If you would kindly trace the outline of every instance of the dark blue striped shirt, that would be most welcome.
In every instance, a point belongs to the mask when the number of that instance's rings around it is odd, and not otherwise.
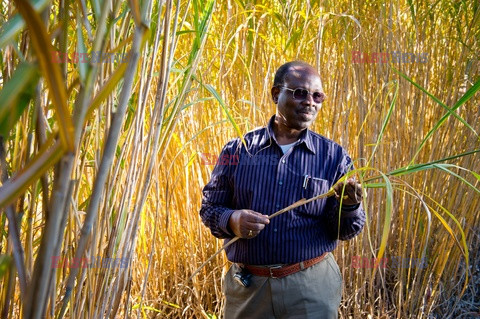
[[[327,192],[336,181],[351,169],[351,159],[343,148],[334,142],[308,129],[304,130],[296,144],[284,154],[276,141],[272,128],[273,116],[267,126],[247,133],[244,137],[247,147],[237,138],[227,143],[222,150],[209,182],[203,189],[203,199],[200,214],[203,222],[211,231],[214,236],[228,240],[235,236],[228,226],[228,220],[235,209],[249,209],[264,214],[269,215],[303,198],[308,198]],[[365,220],[365,214],[361,206],[354,211],[342,212],[340,220],[340,231],[338,231],[339,217],[339,204],[334,196],[306,204],[271,219],[269,224],[254,239],[241,239],[226,249],[229,261],[255,265],[261,265],[283,263],[295,263],[316,257],[325,252],[335,249],[338,239],[345,240],[353,238],[362,230]]]

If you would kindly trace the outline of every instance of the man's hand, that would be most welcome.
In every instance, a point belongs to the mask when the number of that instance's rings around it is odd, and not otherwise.
[[[251,210],[245,209],[240,210],[236,210],[230,217],[228,224],[230,228],[237,237],[250,239],[257,236],[264,227],[270,222],[267,216]]]
[[[343,205],[355,205],[361,202],[363,198],[363,191],[361,185],[353,178],[349,178],[346,182],[345,189],[343,194],[344,198],[342,202]],[[340,202],[340,197],[342,194],[342,190],[344,185],[343,181],[334,187],[337,200]]]

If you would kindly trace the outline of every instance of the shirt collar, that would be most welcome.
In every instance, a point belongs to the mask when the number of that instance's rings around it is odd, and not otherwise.
[[[273,141],[272,140],[278,145],[273,129],[273,125],[275,118],[276,115],[273,115],[269,121],[266,130],[265,134],[263,134],[262,138],[259,143],[259,147],[262,148],[268,144],[266,143],[270,143]],[[301,133],[298,144],[304,144],[307,149],[314,154],[316,154],[312,139],[312,132],[308,129],[306,129]]]

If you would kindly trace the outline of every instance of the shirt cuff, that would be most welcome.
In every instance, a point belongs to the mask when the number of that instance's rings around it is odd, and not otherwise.
[[[357,215],[357,211],[360,206],[360,203],[353,205],[342,205],[341,218],[345,218],[356,217]]]
[[[233,214],[235,210],[231,209],[227,209],[229,210],[226,210],[221,214],[219,222],[219,226],[222,231],[228,235],[232,237],[236,237],[235,236],[232,231],[228,225],[229,220],[232,214]]]
[[[353,211],[359,208],[360,207],[360,203],[356,203],[358,204],[350,205],[342,205],[342,211],[347,212]]]

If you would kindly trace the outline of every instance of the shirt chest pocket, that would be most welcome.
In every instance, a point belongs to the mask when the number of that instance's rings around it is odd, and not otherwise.
[[[318,195],[326,193],[330,188],[330,182],[327,180],[307,175],[307,177],[303,177],[302,190],[302,198],[309,199]],[[321,215],[325,207],[326,202],[326,198],[318,199],[304,205],[300,207],[300,213],[311,215]]]

